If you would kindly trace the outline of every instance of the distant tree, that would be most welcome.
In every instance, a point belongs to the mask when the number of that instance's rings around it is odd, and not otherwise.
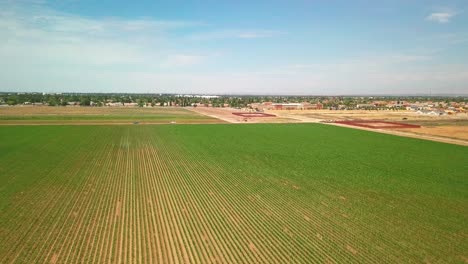
[[[80,103],[80,105],[85,106],[90,106],[91,100],[87,97],[83,97],[85,98],[81,98]]]
[[[47,102],[49,106],[57,106],[58,104],[58,100],[54,97],[49,97]]]

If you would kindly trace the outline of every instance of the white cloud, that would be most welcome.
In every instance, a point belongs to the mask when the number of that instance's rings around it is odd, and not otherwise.
[[[7,67],[16,66],[19,71],[24,71],[36,65],[42,65],[51,68],[65,68],[70,67],[74,69],[87,67],[91,68],[96,67],[101,68],[105,65],[112,67],[123,67],[156,68],[162,66],[169,54],[175,53],[170,44],[169,31],[177,30],[181,28],[202,26],[200,22],[182,21],[163,21],[146,18],[130,19],[108,18],[85,18],[71,14],[63,13],[41,6],[27,7],[16,2],[12,4],[0,3],[0,67]],[[194,56],[177,56],[172,59],[174,61],[173,66],[192,64],[201,59]]]
[[[426,17],[427,20],[439,23],[446,23],[450,22],[451,18],[452,18],[457,15],[456,14],[456,13],[452,11],[449,11],[445,12],[437,12],[433,13]]]

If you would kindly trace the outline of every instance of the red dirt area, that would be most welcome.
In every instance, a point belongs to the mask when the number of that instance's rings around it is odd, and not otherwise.
[[[420,128],[420,126],[419,125],[415,125],[402,123],[383,121],[375,120],[348,120],[344,121],[335,121],[335,123],[348,125],[355,126],[370,128],[375,129],[380,129],[399,128]]]
[[[231,114],[244,117],[276,117],[276,115],[263,113],[247,112],[235,112]]]

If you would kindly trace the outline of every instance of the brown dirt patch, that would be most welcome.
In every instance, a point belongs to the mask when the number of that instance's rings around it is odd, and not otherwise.
[[[468,113],[460,113],[452,115],[438,116],[420,115],[413,111],[398,111],[374,110],[370,111],[362,110],[274,110],[272,111],[267,111],[280,117],[285,117],[296,120],[297,122],[318,123],[329,123],[333,125],[350,127],[358,129],[367,130],[376,132],[423,139],[453,144],[468,146]],[[383,125],[376,124],[373,128],[354,126],[350,126],[334,123],[337,120],[365,120],[380,120],[386,122],[403,122],[406,124],[422,126],[420,128],[387,128]]]
[[[430,134],[416,133],[417,132],[408,131],[408,129],[381,129],[369,128],[354,126],[349,126],[336,123],[332,123],[328,125],[333,125],[345,127],[349,128],[365,130],[375,132],[394,135],[421,139],[433,141],[459,145],[468,146],[468,140],[434,135]],[[417,128],[417,131],[421,131],[421,128]]]
[[[116,205],[116,216],[119,217],[121,213],[121,209],[122,205],[121,201],[118,201]]]
[[[50,260],[50,263],[53,264],[57,263],[58,258],[58,254],[56,253],[54,253]]]
[[[466,140],[468,140],[468,126],[436,126],[432,127],[422,127],[418,129],[399,129],[399,131],[410,132],[417,134],[428,135],[445,137]]]
[[[251,242],[249,244],[249,249],[254,252],[257,253],[258,251],[255,245]]]
[[[232,114],[235,113],[239,113],[239,109],[229,108],[224,108],[202,107],[196,107],[192,108],[187,108],[187,109],[195,112],[201,114],[211,117],[215,118],[231,123],[295,123],[299,121],[293,119],[282,117],[277,116],[259,117],[258,116],[252,117],[248,117]],[[249,112],[245,112],[245,114],[249,114]]]
[[[382,110],[274,110],[267,112],[279,115],[303,116],[311,118],[315,118],[325,120],[329,119],[336,120],[351,120],[355,119],[370,120],[376,119],[390,121],[403,121],[405,117],[407,121],[429,120],[429,121],[440,120],[468,119],[468,114],[462,113],[451,115],[440,116],[420,115],[413,111],[401,110],[402,111]]]
[[[283,228],[283,232],[287,234],[288,236],[292,238],[294,235],[289,228],[285,227]]]
[[[231,114],[239,116],[246,118],[253,117],[276,117],[276,115],[263,113],[259,112],[234,112]]]
[[[286,117],[299,120],[303,122],[319,122],[329,120],[353,120],[357,119],[362,120],[382,120],[390,122],[395,122],[395,121],[421,125],[427,125],[432,123],[449,125],[451,123],[459,124],[468,122],[468,113],[460,113],[452,115],[439,116],[421,115],[413,111],[401,110],[402,111],[372,110],[369,111],[365,110],[271,110],[267,112],[282,117]]]
[[[391,122],[375,120],[338,120],[340,121],[335,121],[335,123],[353,126],[354,126],[377,129],[386,129],[405,128],[418,128],[421,126],[417,125],[407,124],[403,123]]]
[[[354,255],[356,255],[358,252],[356,249],[349,245],[347,245],[346,248],[346,250],[350,252]]]

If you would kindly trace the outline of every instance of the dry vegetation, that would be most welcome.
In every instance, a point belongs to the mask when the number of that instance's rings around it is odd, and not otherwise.
[[[223,123],[223,121],[180,108],[170,107],[153,107],[149,108],[129,107],[50,107],[17,106],[13,107],[0,107],[0,124],[6,125],[25,124],[29,125],[52,124],[130,124],[136,122],[143,124],[154,124],[185,123],[195,124],[202,123]]]

